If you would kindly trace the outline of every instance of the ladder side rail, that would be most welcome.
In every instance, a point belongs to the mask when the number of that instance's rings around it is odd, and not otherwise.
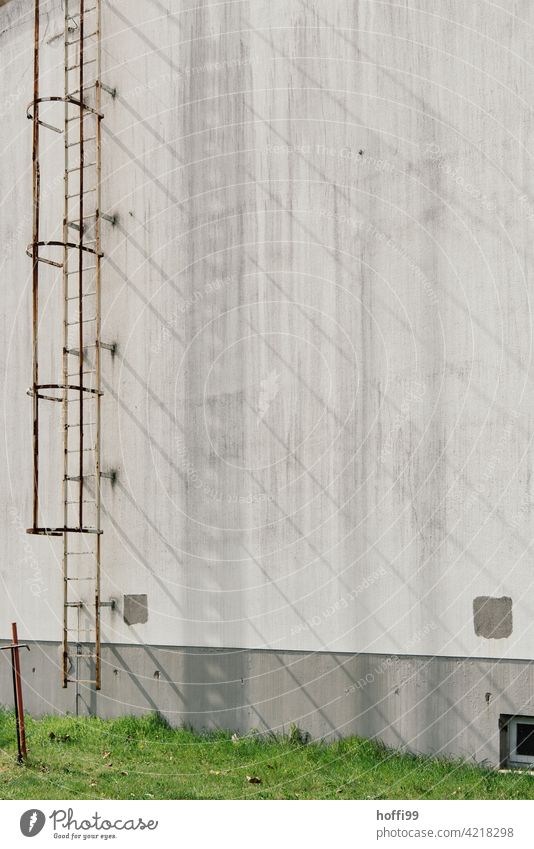
[[[34,50],[33,107],[32,162],[32,346],[32,382],[33,386],[32,399],[33,427],[33,529],[37,528],[39,524],[39,400],[37,387],[39,382],[38,345],[39,315],[39,271],[38,244],[40,237],[40,135],[39,112],[40,64],[40,0],[35,0],[34,11]]]
[[[69,367],[69,336],[68,332],[69,310],[69,249],[67,245],[69,238],[69,168],[70,162],[69,131],[69,109],[67,99],[69,73],[67,69],[69,62],[68,48],[66,43],[69,26],[68,0],[65,0],[64,21],[64,95],[65,99],[64,108],[64,210],[63,231],[64,251],[63,274],[63,379],[63,424],[64,428],[63,445],[64,450],[63,465],[63,524],[65,528],[69,526],[68,504],[69,496],[69,405],[68,401]],[[68,668],[68,621],[67,616],[69,597],[69,534],[65,532],[63,538],[63,638],[62,665],[62,687],[67,688]]]
[[[82,389],[84,377],[84,330],[83,323],[84,319],[83,302],[83,280],[84,260],[82,247],[84,242],[84,176],[85,153],[84,124],[85,111],[84,98],[84,37],[85,29],[84,0],[79,0],[80,4],[79,27],[80,38],[79,45],[79,102],[79,160],[80,164],[79,181],[79,218],[80,222],[79,241],[80,247],[78,261],[78,307],[79,337],[78,341],[79,351],[79,429],[79,511],[79,526],[83,528],[83,522],[84,450],[84,393]]]
[[[95,497],[96,507],[95,524],[97,529],[101,531],[101,344],[101,176],[101,32],[101,0],[96,0],[96,50],[95,129],[96,195],[95,228],[96,265],[95,274],[95,313],[96,317],[95,336],[95,387],[97,391],[96,402],[95,463]],[[96,689],[99,690],[101,686],[100,604],[101,591],[101,535],[97,534],[96,545],[95,621],[95,669]]]

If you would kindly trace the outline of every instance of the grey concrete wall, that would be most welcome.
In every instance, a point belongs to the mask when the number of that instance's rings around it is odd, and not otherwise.
[[[104,482],[103,598],[117,600],[116,610],[103,610],[104,640],[123,645],[175,645],[285,651],[531,660],[534,613],[530,558],[533,518],[530,278],[533,260],[531,179],[533,77],[529,66],[534,19],[532,4],[517,1],[508,8],[453,1],[419,9],[364,2],[251,1],[189,6],[155,0],[114,0],[104,5],[104,78],[119,94],[104,104],[104,208],[119,217],[105,232],[104,335],[118,350],[104,362],[104,467],[118,471],[116,483]],[[23,109],[31,97],[32,3],[14,0],[0,10],[0,232],[2,287],[0,359],[4,430],[0,464],[0,520],[2,532],[0,635],[17,618],[22,636],[43,642],[60,638],[61,614],[60,543],[27,538],[31,486],[30,365],[30,264],[23,251],[30,238],[30,126]],[[49,0],[43,25],[43,94],[62,93],[61,6]],[[51,239],[60,227],[61,186],[53,181],[61,161],[61,139],[43,137],[44,211]],[[43,368],[52,378],[58,373],[57,282],[51,275],[43,328]],[[506,627],[477,628],[474,599],[508,599]],[[61,430],[50,414],[49,481],[61,464]],[[146,596],[146,622],[124,617],[127,595]],[[50,484],[42,497],[47,520],[55,524],[61,494]],[[431,698],[448,700],[446,687]]]
[[[355,734],[382,739],[387,745],[412,751],[456,756],[496,766],[500,763],[499,716],[513,714],[534,715],[534,665],[525,662],[389,656],[364,654],[281,652],[235,649],[211,649],[120,645],[103,647],[103,688],[99,694],[82,687],[77,700],[73,689],[65,690],[57,686],[60,661],[59,644],[35,644],[22,660],[25,676],[25,701],[31,713],[76,712],[111,717],[127,713],[139,715],[156,709],[173,725],[186,724],[197,729],[230,729],[242,735],[253,730],[287,733],[293,723],[316,739],[328,739]],[[0,675],[0,703],[10,704],[9,675]]]

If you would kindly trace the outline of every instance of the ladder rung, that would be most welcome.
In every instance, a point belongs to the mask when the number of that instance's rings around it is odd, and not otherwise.
[[[79,350],[77,349],[71,348],[73,349],[66,349],[66,353],[71,354],[77,357],[79,356]],[[96,348],[97,346],[93,344],[88,344],[90,345],[84,345],[84,350],[89,349]]]
[[[96,316],[87,319],[83,319],[82,322],[77,321],[71,322],[66,322],[67,326],[73,326],[81,324],[89,323],[95,321],[96,321]]]
[[[81,581],[96,581],[95,576],[89,576],[85,577],[80,577],[72,578],[68,577],[64,580],[70,582]]]
[[[81,195],[85,195],[96,191],[97,187],[92,187],[92,188],[85,190],[81,193],[79,192],[72,194],[67,195],[67,199],[71,199],[75,197],[80,197]]]
[[[92,271],[90,270],[95,270],[97,266],[96,265],[94,266],[84,267],[81,272]],[[67,270],[66,275],[70,276],[74,274],[78,274],[79,273],[79,269],[78,269],[74,271],[68,271]]]
[[[67,429],[77,428],[81,427],[80,426],[79,422],[78,424],[66,425]],[[96,422],[84,422],[84,427],[88,427],[96,425]]]
[[[75,504],[77,505],[81,503],[84,504],[94,504],[96,503],[94,499],[84,499],[80,502],[79,498],[74,500],[68,500],[63,503],[67,505],[71,505]]]
[[[77,230],[79,227],[80,219],[76,218],[72,219],[68,222],[69,227],[70,226],[75,226]],[[96,213],[90,213],[84,216],[83,222],[84,221],[95,217]]]
[[[97,86],[97,80],[93,80],[84,84],[83,89],[84,93]],[[69,91],[67,96],[73,98],[80,94],[80,89]],[[86,117],[87,114],[94,115],[96,117],[100,117],[93,112],[90,111],[85,113],[83,117]],[[75,116],[75,117],[67,119],[70,123],[73,120],[79,119],[79,116]],[[77,103],[71,104],[76,107]],[[87,107],[90,109],[92,107]]]
[[[88,34],[84,34],[83,42],[84,41],[90,38],[94,37],[94,36],[99,34],[99,33],[98,29],[93,32]],[[75,39],[77,40],[69,41],[64,42],[69,46],[73,45],[78,44],[83,40],[81,39]]]
[[[64,679],[69,683],[87,684],[96,686],[97,683],[96,680],[85,679],[69,678]]]
[[[81,373],[83,375],[92,375],[96,374],[96,369],[91,367],[91,363],[85,363],[90,367],[85,369]],[[80,375],[79,367],[75,372],[71,373],[67,373],[68,378]]]
[[[82,298],[91,297],[96,295],[98,293],[94,292],[90,292],[88,293],[84,293],[82,294]],[[76,295],[74,296],[70,296],[66,298],[67,301],[78,300],[79,300],[80,295]]]
[[[95,162],[91,162],[86,164],[74,167],[75,168],[67,169],[66,173],[69,174],[69,173],[73,173],[82,169],[83,167],[83,169],[94,166],[98,163]]]
[[[97,62],[96,58],[92,58],[94,59],[90,59],[83,62],[82,65],[78,64],[73,65],[69,66],[66,66],[65,71],[69,72],[73,70],[78,70],[83,66],[81,65],[85,66]]]
[[[69,124],[75,121],[79,122],[83,120],[89,116],[93,116],[97,117],[90,106],[83,104],[84,108],[81,115],[78,114],[65,119],[65,124]],[[68,93],[67,97],[72,97],[80,92],[80,90]],[[93,86],[88,85],[84,87],[84,91]],[[79,108],[78,104],[74,103],[70,103],[77,108]],[[85,138],[82,140],[80,140],[85,142]]]
[[[63,479],[69,482],[80,482],[80,476],[70,476],[66,475]],[[89,474],[84,474],[83,479],[93,477],[97,476],[93,473],[87,473]],[[81,552],[81,554],[84,554],[89,552]]]
[[[87,453],[96,450],[95,447],[89,447],[91,448],[86,448],[82,449],[82,452],[78,449],[73,449],[67,450],[67,454],[77,453]]]
[[[82,602],[65,602],[64,605],[66,607],[73,607],[80,608],[84,606]]]
[[[69,148],[80,144],[80,140],[78,139],[77,141],[71,142],[65,146]],[[84,138],[84,143],[94,140],[96,140],[96,136],[92,136]]]

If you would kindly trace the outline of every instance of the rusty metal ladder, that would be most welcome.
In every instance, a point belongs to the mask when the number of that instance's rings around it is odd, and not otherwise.
[[[33,384],[31,392],[34,412],[34,480],[33,525],[27,532],[42,535],[63,537],[63,645],[62,686],[74,683],[78,700],[80,685],[101,688],[100,615],[102,604],[100,588],[101,564],[101,353],[103,348],[114,349],[101,341],[101,220],[112,218],[101,214],[101,90],[112,91],[101,83],[101,0],[64,0],[64,96],[43,98],[39,96],[40,0],[35,0],[34,95],[28,114],[33,120],[34,211],[33,220],[33,240],[28,251],[33,261]],[[39,405],[41,401],[56,401],[62,405],[63,444],[63,525],[46,528],[39,520]],[[41,384],[39,378],[38,344],[39,326],[39,267],[42,262],[62,270],[63,297],[62,380],[57,383]],[[42,241],[40,235],[40,126],[64,135],[64,204],[62,241]],[[57,127],[41,119],[42,104],[62,101],[64,109],[63,127]],[[62,251],[62,260],[52,259],[48,254],[52,248]]]
[[[63,397],[64,445],[64,527],[81,529],[77,532],[65,531],[63,558],[64,600],[63,667],[63,683],[90,684],[101,689],[100,640],[100,578],[101,556],[100,485],[100,437],[101,415],[100,341],[101,227],[100,217],[101,151],[100,67],[100,0],[65,0],[64,70],[65,74],[65,116],[64,121],[65,181],[63,287],[64,305],[63,383],[66,388]],[[68,246],[74,232],[79,248],[73,252]],[[71,651],[72,642],[75,646],[74,658]]]

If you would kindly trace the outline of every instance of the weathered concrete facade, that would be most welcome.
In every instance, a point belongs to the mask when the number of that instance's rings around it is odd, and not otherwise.
[[[498,718],[515,714],[534,715],[534,665],[523,662],[471,659],[273,651],[116,645],[104,647],[104,681],[100,693],[82,688],[78,702],[79,713],[112,716],[158,710],[173,724],[184,723],[198,729],[229,728],[243,734],[253,730],[287,732],[293,722],[316,738],[327,739],[353,734],[380,738],[390,746],[420,752],[459,756],[491,765],[506,762],[500,738]],[[60,644],[33,644],[30,656],[25,657],[25,697],[30,711],[35,714],[73,711],[72,693],[59,688]],[[9,683],[3,680],[0,692],[3,700],[9,700]]]
[[[531,712],[532,607],[530,547],[533,525],[530,275],[533,260],[531,163],[534,80],[529,63],[534,16],[530,3],[516,1],[509,8],[438,0],[421,10],[368,2],[231,2],[216,5],[146,0],[112,0],[104,5],[104,78],[119,94],[104,104],[104,208],[119,219],[104,231],[104,336],[118,348],[104,363],[104,465],[117,479],[104,482],[103,598],[117,603],[103,611],[104,685],[93,706],[106,713],[159,707],[177,721],[281,728],[294,720],[318,735],[358,731],[418,749],[471,754],[497,762],[499,714]],[[1,86],[0,253],[3,274],[0,356],[4,404],[4,439],[0,470],[0,516],[3,542],[0,637],[17,618],[21,636],[35,641],[32,710],[75,709],[75,695],[50,674],[61,629],[62,595],[59,543],[26,537],[31,493],[30,358],[30,264],[23,250],[30,239],[30,132],[24,109],[31,96],[32,1],[12,0],[0,9]],[[43,30],[44,94],[62,93],[61,3],[50,0]],[[54,178],[62,143],[50,138],[45,176],[50,239],[60,226],[61,186]],[[50,525],[60,508],[61,494],[51,483],[61,464],[61,424],[50,415],[50,481],[43,500]],[[58,292],[52,277],[45,326],[53,330]],[[52,379],[57,367],[51,348],[43,358]]]

